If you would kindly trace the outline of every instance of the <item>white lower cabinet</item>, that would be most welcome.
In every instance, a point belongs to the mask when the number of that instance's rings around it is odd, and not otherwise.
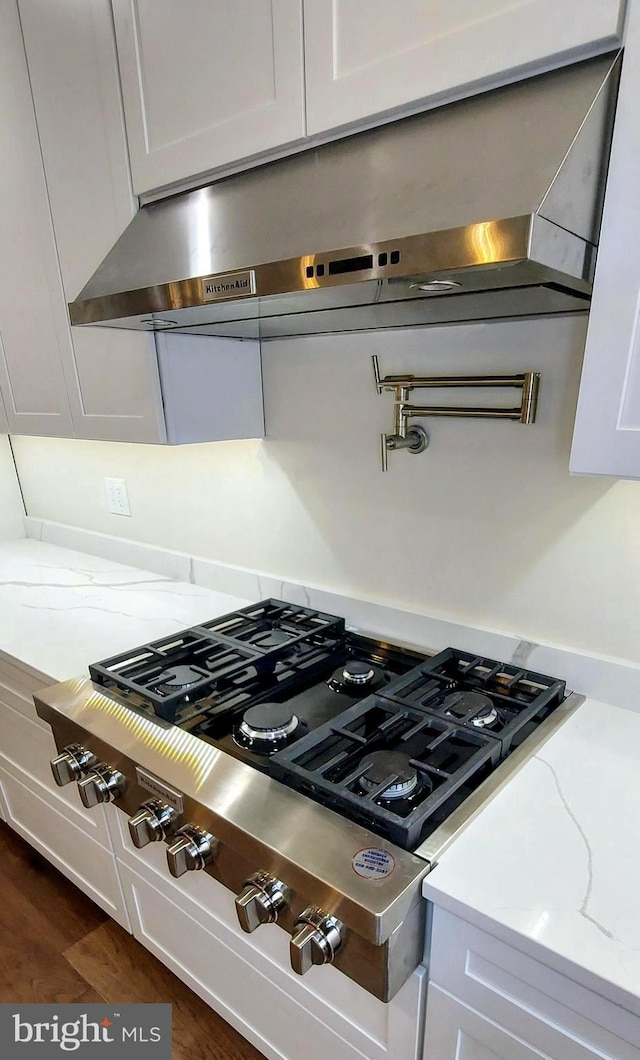
[[[130,927],[113,854],[70,821],[66,813],[60,813],[48,799],[48,792],[31,783],[26,784],[0,756],[0,786],[6,823],[37,850],[115,920],[129,931]]]
[[[548,1054],[543,1054],[486,1018],[434,984],[430,984],[428,994],[424,1060],[514,1060],[549,1060]]]
[[[430,969],[423,1060],[528,1060],[539,1057],[563,1060],[635,1060],[640,1056],[640,1019],[637,1015],[448,912],[435,907],[431,935]]]
[[[127,838],[125,816],[114,808],[109,818],[133,935],[212,1007],[268,1057],[289,1060],[382,1060],[419,1060],[425,976],[424,968],[414,973],[391,1003],[383,1004],[331,966],[313,968],[303,978],[294,974],[289,965],[287,933],[276,925],[265,925],[249,936],[240,929],[234,910],[234,895],[206,873],[191,873],[177,881],[168,875],[164,844],[151,844],[138,853]]]
[[[57,752],[50,729],[37,717],[29,689],[30,682],[33,692],[40,682],[31,681],[28,676],[0,661],[0,807],[3,819],[18,833],[122,926],[130,930],[129,922],[111,843],[105,810],[101,806],[90,812],[82,807],[75,784],[61,789],[54,784],[49,765],[50,760]]]
[[[0,658],[0,817],[136,938],[265,1055],[280,1060],[420,1060],[426,979],[425,969],[417,969],[390,1004],[383,1004],[333,967],[314,968],[302,979],[289,968],[288,934],[276,925],[264,925],[255,936],[243,933],[237,921],[233,894],[206,873],[191,873],[177,881],[169,875],[164,843],[153,844],[139,852],[131,845],[124,813],[112,806],[84,810],[74,783],[57,789],[48,765],[56,750],[50,728],[37,717],[31,695],[44,684],[4,658]]]

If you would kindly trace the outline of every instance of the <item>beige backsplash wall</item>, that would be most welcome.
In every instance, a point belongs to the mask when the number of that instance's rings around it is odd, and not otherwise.
[[[270,342],[262,352],[268,440],[172,448],[15,438],[15,451],[29,514],[194,553],[338,591],[541,640],[640,661],[640,484],[568,475],[568,459],[586,323],[582,316]],[[538,424],[533,427],[498,421],[431,420],[431,447],[423,455],[391,454],[389,474],[379,472],[379,432],[392,426],[392,395],[376,396],[369,357],[377,352],[384,372],[482,373],[539,370],[543,376]],[[131,519],[107,513],[102,477],[125,477],[131,502]]]
[[[23,522],[24,512],[13,460],[7,436],[0,434],[0,540],[11,540],[24,536],[24,526]]]

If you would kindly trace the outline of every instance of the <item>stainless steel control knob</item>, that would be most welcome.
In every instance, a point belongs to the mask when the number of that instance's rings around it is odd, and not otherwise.
[[[293,970],[299,975],[303,975],[314,965],[320,965],[332,962],[335,955],[343,944],[344,927],[338,919],[319,908],[311,906],[304,910],[298,919],[290,943],[290,959]]]
[[[172,843],[167,849],[167,859],[169,870],[174,877],[178,878],[188,871],[200,870],[211,864],[215,857],[218,844],[217,839],[209,833],[191,825],[185,825],[176,832]]]
[[[51,767],[54,779],[57,785],[61,787],[73,781],[77,781],[97,763],[97,758],[93,752],[78,744],[71,744],[64,748],[62,752],[50,761]]]
[[[116,769],[104,763],[97,763],[78,783],[78,788],[81,799],[86,808],[92,808],[98,805],[113,802],[124,793],[127,783],[125,776]]]
[[[283,883],[265,872],[259,872],[254,874],[246,880],[242,891],[235,900],[236,910],[240,925],[245,932],[251,932],[264,923],[274,923],[277,919],[279,912],[286,904],[286,888]]]
[[[176,830],[179,815],[173,807],[165,804],[157,799],[151,799],[141,804],[136,814],[129,818],[128,825],[133,844],[138,848],[142,848],[152,842],[162,841]]]

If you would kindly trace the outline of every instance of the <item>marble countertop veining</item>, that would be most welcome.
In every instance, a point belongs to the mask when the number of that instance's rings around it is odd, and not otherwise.
[[[63,548],[27,539],[0,543],[0,651],[35,674],[57,681],[86,674],[88,664],[254,602]]]
[[[478,816],[443,855],[438,865],[425,879],[422,892],[428,898],[639,1015],[640,1006],[640,713],[588,699]]]

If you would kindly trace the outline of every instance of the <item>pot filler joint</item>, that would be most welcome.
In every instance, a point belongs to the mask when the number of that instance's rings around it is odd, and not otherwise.
[[[462,376],[415,376],[410,374],[381,376],[377,355],[372,357],[376,391],[381,394],[385,391],[391,391],[395,394],[393,432],[381,434],[381,463],[383,472],[388,471],[388,451],[404,449],[413,454],[422,453],[429,445],[429,437],[423,426],[408,422],[414,417],[443,416],[453,418],[472,418],[509,420],[528,425],[535,423],[541,374],[533,372],[511,375]],[[517,388],[521,395],[520,405],[514,407],[449,405],[418,405],[410,403],[409,397],[413,389],[477,388]]]

